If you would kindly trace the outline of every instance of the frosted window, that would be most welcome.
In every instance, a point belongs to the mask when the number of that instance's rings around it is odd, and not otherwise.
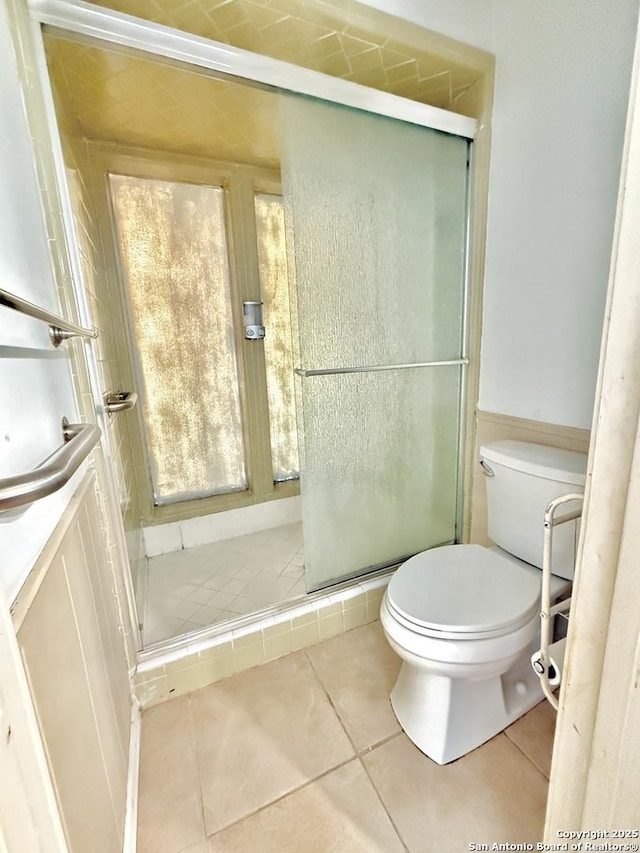
[[[462,345],[466,209],[467,141],[390,119],[297,96],[282,97],[282,180],[287,222],[294,235],[294,258],[289,259],[296,285],[301,367],[315,369],[396,364],[460,358]],[[301,378],[305,449],[301,475],[306,583],[310,590],[456,538],[461,367],[453,366]]]
[[[240,402],[231,307],[229,274],[224,219],[224,194],[221,188],[110,175],[110,184],[143,394],[143,416],[155,501],[159,504],[247,488],[246,483]]]
[[[283,206],[281,197],[261,194],[255,197],[255,209],[257,233],[259,270],[264,319],[267,330],[264,342],[269,409],[270,433],[272,455],[273,475],[275,482],[296,478],[298,474],[298,457],[291,338],[291,323]]]

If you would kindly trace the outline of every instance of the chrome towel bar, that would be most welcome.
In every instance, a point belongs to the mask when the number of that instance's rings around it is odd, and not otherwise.
[[[56,348],[65,340],[72,337],[86,337],[94,339],[98,337],[98,331],[94,328],[89,329],[79,326],[64,319],[5,290],[0,288],[0,305],[10,308],[28,316],[41,320],[49,324],[49,333],[53,344]]]
[[[301,368],[295,368],[294,373],[299,376],[304,377],[341,374],[363,373],[393,370],[401,370],[413,368],[435,367],[459,365],[469,365],[469,358],[458,358],[460,359],[414,363],[393,364],[383,365],[355,367],[350,367],[327,369],[314,369],[308,370]]]
[[[64,486],[82,463],[99,440],[101,435],[100,429],[95,424],[71,424],[63,417],[62,426],[64,444],[35,468],[27,473],[0,479],[0,510],[14,509],[49,495]]]

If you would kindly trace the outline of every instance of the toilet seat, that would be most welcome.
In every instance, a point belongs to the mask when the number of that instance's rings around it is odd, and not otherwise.
[[[396,571],[387,588],[386,600],[389,611],[398,622],[417,634],[443,639],[487,639],[512,633],[535,618],[539,608],[541,573],[532,568],[515,566],[513,561],[497,552],[478,545],[455,545],[441,547],[418,554],[407,561]]]

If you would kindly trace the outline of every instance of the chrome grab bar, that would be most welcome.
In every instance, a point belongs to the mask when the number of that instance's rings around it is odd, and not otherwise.
[[[108,392],[104,398],[104,407],[109,415],[133,409],[137,403],[137,392]]]
[[[92,338],[98,338],[98,331],[94,328],[89,329],[79,326],[56,315],[5,290],[0,288],[0,305],[10,308],[28,316],[41,320],[49,324],[49,335],[54,346],[58,347],[63,341],[76,336]]]
[[[541,642],[539,659],[542,670],[538,672],[544,694],[554,709],[558,711],[559,703],[555,697],[549,680],[551,660],[549,649],[552,643],[552,634],[555,617],[559,615],[567,617],[570,608],[571,598],[564,600],[552,606],[551,599],[552,553],[553,539],[553,529],[559,525],[580,518],[582,514],[582,508],[567,513],[559,517],[555,515],[557,509],[564,504],[575,501],[579,501],[581,506],[585,495],[581,493],[570,493],[557,498],[551,501],[545,510],[544,527],[543,561],[540,617],[541,621],[540,642]]]
[[[460,358],[460,359],[426,362],[393,364],[357,367],[350,367],[327,369],[313,369],[309,370],[301,368],[295,368],[294,373],[299,376],[304,377],[328,375],[360,373],[394,370],[401,370],[413,368],[435,367],[459,365],[469,365],[469,358]]]
[[[82,463],[99,440],[101,435],[100,429],[94,424],[69,424],[67,419],[63,417],[62,426],[64,444],[35,468],[27,473],[0,479],[0,510],[7,510],[16,508],[35,501],[51,494],[65,485]]]

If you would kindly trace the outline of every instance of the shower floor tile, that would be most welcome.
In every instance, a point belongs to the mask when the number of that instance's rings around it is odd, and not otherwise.
[[[146,601],[140,611],[143,615],[143,642],[145,646],[232,619],[305,594],[302,543],[302,524],[296,523],[157,556],[148,560]]]

